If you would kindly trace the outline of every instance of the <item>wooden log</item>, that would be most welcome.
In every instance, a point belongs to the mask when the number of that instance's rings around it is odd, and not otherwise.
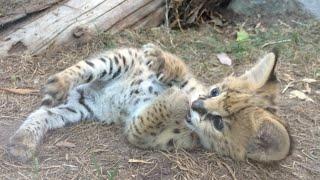
[[[141,20],[145,20],[149,16],[153,16],[154,21],[151,20],[145,21],[145,27],[149,24],[156,26],[161,22],[161,17],[155,17],[155,13],[159,14],[164,13],[164,8],[165,0],[83,0],[69,0],[69,1],[32,22],[27,24],[4,37],[0,37],[0,56],[4,56],[12,54],[24,53],[33,54],[38,54],[50,46],[57,46],[68,43],[83,37],[88,37],[103,31],[111,30],[115,32],[134,25]]]
[[[124,18],[115,24],[110,28],[111,33],[114,33],[125,28],[134,26],[135,24],[140,22],[144,22],[147,17],[151,18],[151,20],[144,24],[146,26],[140,26],[140,28],[145,27],[149,26],[148,25],[152,26],[156,26],[160,24],[163,20],[165,16],[164,12],[165,12],[163,4],[161,1],[155,1],[157,2],[147,4],[141,8]],[[153,13],[155,13],[160,16],[154,16]]]
[[[12,24],[30,15],[35,14],[39,12],[43,11],[62,1],[63,0],[47,0],[41,3],[39,2],[33,2],[26,4],[22,7],[15,9],[15,10],[2,16],[0,14],[0,31],[7,26],[9,26],[9,24]]]
[[[151,13],[142,19],[138,21],[133,25],[130,28],[134,29],[147,28],[155,27],[160,24],[164,21],[165,13],[165,6],[161,7],[157,10]]]

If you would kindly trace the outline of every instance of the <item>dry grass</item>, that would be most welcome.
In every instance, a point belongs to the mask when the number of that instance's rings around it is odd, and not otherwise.
[[[291,155],[286,159],[280,162],[271,164],[263,164],[252,162],[236,162],[227,157],[221,157],[212,152],[199,149],[189,152],[185,151],[165,152],[138,149],[130,145],[122,135],[121,127],[115,126],[107,126],[92,122],[79,124],[50,132],[39,149],[39,154],[28,164],[22,164],[12,161],[5,156],[5,145],[9,137],[28,114],[38,106],[41,99],[40,95],[18,95],[0,91],[0,179],[165,179],[320,179],[320,128],[319,123],[320,117],[319,102],[319,83],[309,84],[312,90],[309,95],[316,103],[306,102],[295,99],[289,99],[288,92],[292,89],[303,90],[305,85],[297,82],[294,87],[289,89],[281,98],[279,113],[289,123],[295,146]],[[296,80],[301,79],[305,77],[319,79],[320,75],[320,38],[318,33],[319,24],[312,24],[307,27],[290,24],[291,30],[277,23],[274,28],[264,27],[266,32],[260,28],[253,28],[249,25],[244,27],[251,35],[251,41],[239,44],[230,35],[236,28],[226,30],[224,34],[219,34],[210,26],[201,27],[197,30],[193,29],[185,30],[184,33],[158,28],[140,32],[126,31],[116,35],[100,34],[99,39],[88,45],[79,47],[75,47],[70,50],[56,52],[48,51],[45,55],[33,57],[28,56],[10,57],[0,60],[0,87],[28,87],[39,89],[48,76],[61,70],[103,48],[110,48],[122,46],[138,46],[151,41],[172,52],[184,58],[186,62],[200,79],[208,83],[216,82],[233,71],[239,72],[252,63],[254,59],[272,47],[260,48],[265,43],[291,38],[291,42],[278,44],[282,50],[278,72],[283,88],[289,83],[288,76]],[[221,66],[214,55],[219,52],[226,52],[233,58],[235,63],[233,67]],[[129,162],[130,159],[141,160],[137,162]],[[60,145],[67,141],[66,145]]]

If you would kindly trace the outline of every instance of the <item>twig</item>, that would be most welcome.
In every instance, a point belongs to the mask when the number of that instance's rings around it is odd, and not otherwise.
[[[17,173],[23,177],[23,178],[27,180],[29,179],[31,178],[29,178],[25,175],[22,173],[18,171]]]
[[[290,170],[294,170],[294,168],[293,167],[289,167],[289,165],[279,164],[280,166],[286,168]]]
[[[170,29],[169,24],[169,4],[168,0],[166,0],[166,4],[165,9],[166,9],[165,12],[166,10],[165,15],[165,25],[167,29]]]
[[[318,167],[316,165],[315,168],[314,168],[307,166],[305,164],[298,162],[296,164],[314,173],[320,174],[320,170],[319,169],[315,169]]]
[[[4,164],[15,168],[26,169],[32,169],[33,167],[24,166],[20,166],[16,165],[3,161]],[[43,170],[45,170],[55,168],[59,168],[62,166],[58,165],[54,165],[54,166],[41,167],[38,169]]]
[[[232,170],[230,166],[225,163],[221,161],[222,165],[225,166],[228,171],[231,175],[233,179],[233,180],[237,180],[236,175],[235,177],[235,172]]]
[[[289,82],[281,92],[283,95],[288,89],[289,88],[294,86],[292,85],[298,81],[293,81]]]
[[[176,19],[178,23],[179,28],[182,33],[184,33],[184,32],[181,25],[179,16],[178,9],[175,9],[176,13]]]
[[[282,25],[286,26],[287,28],[291,29],[291,26],[279,19],[278,18],[278,22]]]
[[[285,39],[287,40],[274,41],[263,44],[262,47],[263,48],[270,45],[282,43],[290,42],[293,40],[289,39]]]
[[[307,26],[307,24],[302,23],[295,20],[291,20],[292,22],[302,26]]]
[[[158,163],[156,163],[152,169],[151,167],[151,171],[150,169],[147,173],[144,173],[145,176],[148,176],[158,165]]]
[[[314,157],[310,155],[305,152],[303,151],[305,150],[300,151],[306,156],[312,160],[316,160],[317,158],[318,157]]]
[[[144,161],[146,160],[134,159],[129,159],[128,162],[131,163],[139,163],[148,164],[152,164],[155,162]]]
[[[22,88],[4,88],[0,87],[0,91],[8,92],[10,93],[22,95],[32,94],[36,94],[40,92],[39,91],[38,89]]]

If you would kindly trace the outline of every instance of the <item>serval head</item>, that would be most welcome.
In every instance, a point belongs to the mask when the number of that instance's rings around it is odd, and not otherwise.
[[[212,149],[221,154],[230,156],[236,159],[243,160],[247,158],[259,161],[267,162],[280,160],[284,158],[288,155],[290,147],[290,138],[284,122],[281,118],[274,114],[276,106],[275,99],[279,91],[279,85],[274,71],[277,61],[277,53],[274,51],[266,55],[255,64],[251,69],[241,76],[236,77],[232,75],[226,78],[221,82],[208,89],[207,95],[200,97],[192,103],[190,112],[187,118],[188,126],[195,130],[199,136],[202,144],[207,148]]]

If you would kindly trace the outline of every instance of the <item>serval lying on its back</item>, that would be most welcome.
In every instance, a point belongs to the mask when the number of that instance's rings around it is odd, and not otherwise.
[[[289,135],[282,120],[270,111],[275,106],[274,99],[278,91],[276,78],[274,72],[277,60],[276,53],[270,53],[266,55],[250,70],[240,77],[229,76],[220,83],[212,86],[207,86],[194,78],[183,61],[177,57],[151,44],[146,44],[141,49],[127,48],[122,48],[104,52],[93,58],[81,61],[65,70],[50,77],[44,88],[44,96],[41,107],[31,114],[11,138],[8,147],[8,154],[21,161],[26,161],[31,158],[42,139],[48,130],[59,128],[71,123],[87,120],[94,120],[108,124],[115,123],[123,124],[124,133],[129,142],[140,148],[154,148],[168,150],[175,148],[192,149],[199,145],[205,148],[238,160],[250,159],[266,162],[280,160],[286,157],[289,151],[290,143]]]

